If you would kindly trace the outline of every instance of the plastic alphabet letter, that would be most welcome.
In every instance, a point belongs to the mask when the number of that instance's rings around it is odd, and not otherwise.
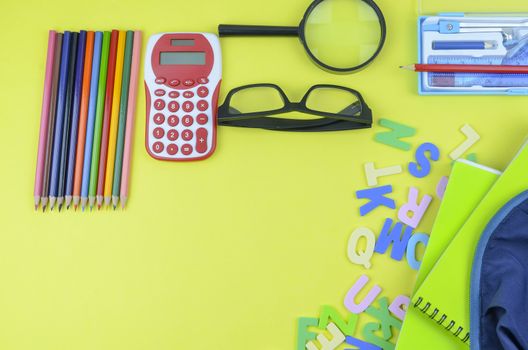
[[[382,229],[375,247],[375,252],[380,254],[384,254],[387,250],[391,242],[393,245],[391,253],[391,258],[398,261],[401,261],[405,253],[408,242],[411,237],[413,229],[411,227],[405,226],[401,223],[397,222],[391,231],[391,227],[393,223],[392,219],[387,218]],[[403,237],[401,236],[403,231]]]
[[[454,150],[449,155],[451,159],[455,160],[459,158],[480,139],[480,136],[470,125],[466,124],[461,129],[462,133],[466,136],[466,140],[459,146]]]
[[[449,178],[445,176],[443,176],[440,180],[438,184],[437,183],[436,192],[437,196],[439,199],[443,199],[448,182]]]
[[[303,318],[298,318],[298,329],[297,346],[297,350],[305,350],[307,342],[316,339],[316,334],[308,331],[308,327],[316,327],[318,322],[317,318]]]
[[[363,336],[365,340],[379,347],[384,350],[395,350],[395,345],[388,341],[380,338],[373,333],[381,329],[381,325],[378,323],[367,323],[363,329]]]
[[[351,336],[347,336],[346,339],[346,343],[350,345],[352,345],[356,347],[356,349],[344,349],[347,350],[381,350],[381,348],[370,343],[363,341]]]
[[[317,339],[321,345],[320,350],[334,350],[338,347],[345,341],[345,337],[341,331],[337,327],[334,323],[329,323],[326,329],[328,330],[332,337],[331,339],[326,338],[324,334],[317,335]],[[306,350],[319,350],[312,340],[306,344]]]
[[[366,313],[376,318],[380,321],[381,327],[382,332],[384,339],[389,340],[392,336],[392,332],[391,327],[401,329],[402,322],[391,315],[389,311],[388,297],[384,297],[379,299],[378,303],[380,308],[376,308],[372,305],[367,308]]]
[[[351,312],[355,314],[359,314],[366,310],[369,306],[377,297],[381,293],[382,289],[377,285],[376,285],[370,290],[365,298],[358,304],[355,302],[355,298],[359,292],[362,290],[369,280],[368,276],[362,275],[355,283],[349,291],[345,297],[344,304],[347,309]]]
[[[356,197],[359,199],[369,199],[369,202],[360,207],[360,215],[364,216],[375,209],[379,206],[385,206],[392,209],[396,208],[395,200],[385,197],[386,194],[392,193],[393,190],[391,185],[387,185],[385,186],[372,188],[368,189],[360,190],[356,192]]]
[[[323,306],[320,314],[318,329],[325,329],[330,322],[331,319],[341,331],[344,335],[354,335],[356,328],[358,319],[358,315],[351,313],[348,318],[348,322],[345,321],[336,309],[330,306]]]
[[[403,321],[406,313],[406,311],[410,301],[410,298],[404,295],[398,295],[394,300],[389,307],[390,312],[396,316],[396,317],[402,321]]]
[[[374,252],[375,242],[376,239],[374,233],[369,229],[364,227],[360,227],[355,230],[351,235],[348,242],[348,250],[347,252],[349,260],[355,264],[362,265],[369,270],[371,266],[370,260]],[[366,247],[364,251],[358,251],[357,248],[358,243],[362,236],[366,241]]]
[[[380,119],[379,124],[384,127],[393,130],[379,133],[375,134],[375,141],[403,150],[407,151],[411,149],[411,144],[400,140],[402,138],[413,137],[416,133],[416,129],[387,119]]]
[[[420,203],[418,203],[418,196],[419,192],[417,188],[410,187],[408,197],[408,201],[406,204],[402,205],[398,212],[398,217],[401,222],[413,228],[417,228],[430,204],[432,200],[432,197],[428,195],[424,195]],[[409,217],[409,213],[413,213],[411,217]]]
[[[416,259],[416,248],[418,243],[421,242],[427,247],[429,236],[425,234],[421,233],[415,233],[410,239],[408,243],[406,258],[407,256],[407,261],[410,267],[415,270],[419,270],[421,262]]]
[[[424,143],[418,147],[415,153],[416,162],[410,162],[408,168],[409,172],[416,178],[421,178],[425,177],[430,173],[431,169],[431,164],[429,159],[426,155],[428,152],[432,161],[438,161],[440,157],[440,152],[437,146],[431,143]]]
[[[384,176],[388,176],[402,173],[402,167],[399,165],[376,169],[373,162],[365,163],[365,173],[367,180],[367,186],[374,186],[378,185],[378,178]]]

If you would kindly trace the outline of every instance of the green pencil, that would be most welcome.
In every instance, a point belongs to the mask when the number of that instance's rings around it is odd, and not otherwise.
[[[90,209],[92,209],[95,202],[95,198],[97,189],[100,152],[100,148],[102,131],[102,125],[104,108],[108,63],[110,40],[111,33],[106,30],[103,34],[103,38],[101,56],[101,63],[99,75],[99,80],[95,120],[93,144],[92,149],[92,158],[90,171],[89,200]]]
[[[123,71],[121,94],[120,102],[119,119],[114,169],[112,193],[112,201],[114,209],[116,208],[119,200],[121,180],[123,155],[125,135],[126,120],[130,79],[131,66],[134,32],[132,31],[127,31],[126,36],[125,53]]]

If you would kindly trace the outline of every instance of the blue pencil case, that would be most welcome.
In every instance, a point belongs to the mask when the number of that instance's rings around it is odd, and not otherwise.
[[[432,16],[420,16],[418,22],[418,62],[430,64],[445,64],[528,65],[528,16],[520,15],[445,13]],[[528,95],[528,74],[490,74],[468,73],[418,73],[419,93],[423,95],[450,95],[479,94],[502,95]]]

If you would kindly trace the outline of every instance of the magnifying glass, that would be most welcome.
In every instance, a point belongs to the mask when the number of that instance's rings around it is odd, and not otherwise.
[[[306,51],[313,61],[324,69],[334,72],[349,73],[362,69],[372,62],[377,56],[383,47],[386,36],[386,25],[384,17],[380,9],[373,0],[314,0],[306,11],[298,27],[284,26],[230,25],[219,24],[218,30],[221,37],[226,36],[298,36]]]

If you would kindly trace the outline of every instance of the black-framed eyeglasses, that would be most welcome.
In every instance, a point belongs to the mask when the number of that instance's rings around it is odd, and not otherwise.
[[[229,92],[224,102],[218,109],[218,124],[224,126],[230,126],[267,129],[268,130],[306,132],[350,130],[368,128],[372,127],[372,112],[358,91],[343,86],[323,84],[315,85],[309,88],[300,102],[291,102],[281,88],[277,85],[268,83],[242,86],[234,89]],[[296,119],[275,117],[274,116],[291,112],[299,112]]]

